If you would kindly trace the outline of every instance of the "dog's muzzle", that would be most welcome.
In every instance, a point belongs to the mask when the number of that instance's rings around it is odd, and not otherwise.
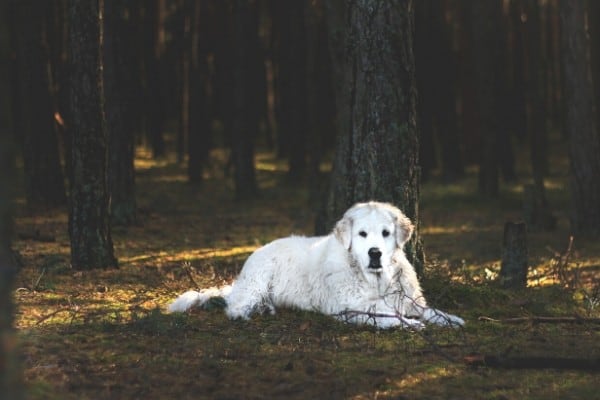
[[[379,248],[373,247],[368,250],[369,259],[369,263],[368,267],[369,269],[378,270],[382,268],[381,261],[381,256],[382,254]]]

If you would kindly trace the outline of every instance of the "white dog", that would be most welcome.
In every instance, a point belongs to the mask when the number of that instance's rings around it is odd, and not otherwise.
[[[170,312],[183,312],[195,306],[201,306],[212,297],[223,297],[226,303],[226,313],[231,318],[249,319],[253,313],[268,312],[275,313],[275,307],[294,307],[300,309],[317,311],[350,322],[372,324],[380,328],[401,327],[423,328],[425,322],[441,325],[464,325],[462,318],[428,307],[413,267],[407,260],[403,251],[404,244],[411,237],[413,226],[409,219],[399,210],[390,204],[374,202],[356,204],[346,212],[331,234],[321,237],[290,237],[276,240],[255,251],[247,260],[233,285],[199,291],[187,291],[167,307]]]

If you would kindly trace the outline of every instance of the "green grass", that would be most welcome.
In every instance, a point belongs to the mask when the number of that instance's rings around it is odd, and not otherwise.
[[[200,189],[186,184],[183,167],[168,161],[138,160],[138,195],[141,212],[140,225],[115,230],[113,238],[120,269],[80,273],[70,270],[65,211],[17,215],[16,230],[35,230],[56,236],[52,244],[20,239],[14,243],[23,263],[14,298],[18,306],[16,322],[23,352],[23,366],[28,399],[262,399],[266,398],[401,399],[587,399],[597,397],[597,372],[542,369],[518,370],[468,367],[463,361],[465,356],[475,353],[509,356],[600,357],[600,331],[597,324],[508,324],[478,320],[483,316],[496,319],[530,316],[600,316],[589,301],[598,285],[597,271],[600,264],[600,245],[594,241],[576,238],[573,259],[567,266],[570,283],[555,280],[552,249],[563,252],[569,239],[565,209],[556,209],[559,222],[556,232],[531,232],[528,237],[531,267],[530,288],[514,292],[500,289],[492,279],[499,267],[503,223],[520,215],[519,183],[504,187],[499,199],[490,200],[476,196],[473,170],[461,182],[446,186],[431,182],[422,186],[421,225],[428,258],[424,287],[431,304],[464,317],[468,324],[462,329],[428,328],[422,332],[386,331],[347,325],[320,314],[280,309],[275,316],[260,316],[248,321],[228,321],[219,306],[182,315],[166,315],[164,307],[185,289],[220,285],[233,279],[251,250],[275,238],[295,233],[311,234],[313,217],[304,188],[276,184],[283,179],[282,164],[268,155],[260,155],[261,199],[243,204],[234,202],[230,183],[223,176],[209,177]],[[554,173],[551,198],[557,208],[567,203],[562,176]]]

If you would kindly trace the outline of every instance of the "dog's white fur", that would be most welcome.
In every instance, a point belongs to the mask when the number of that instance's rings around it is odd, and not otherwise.
[[[398,208],[386,203],[368,202],[356,204],[347,211],[329,235],[320,237],[303,237],[293,236],[276,240],[255,251],[247,260],[235,282],[229,286],[186,292],[167,307],[170,312],[184,312],[195,306],[201,306],[212,297],[222,296],[226,303],[226,313],[231,318],[249,319],[253,313],[266,312],[275,313],[275,307],[290,307],[321,312],[349,322],[373,324],[380,328],[401,327],[422,328],[425,321],[439,325],[464,325],[462,318],[428,307],[413,267],[406,259],[403,249],[405,242],[410,239],[414,228],[411,222]],[[378,249],[381,254],[380,261],[368,254],[370,249]]]

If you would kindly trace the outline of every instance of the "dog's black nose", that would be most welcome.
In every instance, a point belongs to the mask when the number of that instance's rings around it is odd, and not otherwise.
[[[368,249],[368,254],[371,259],[376,259],[376,260],[380,259],[382,254],[379,248],[375,247]]]

